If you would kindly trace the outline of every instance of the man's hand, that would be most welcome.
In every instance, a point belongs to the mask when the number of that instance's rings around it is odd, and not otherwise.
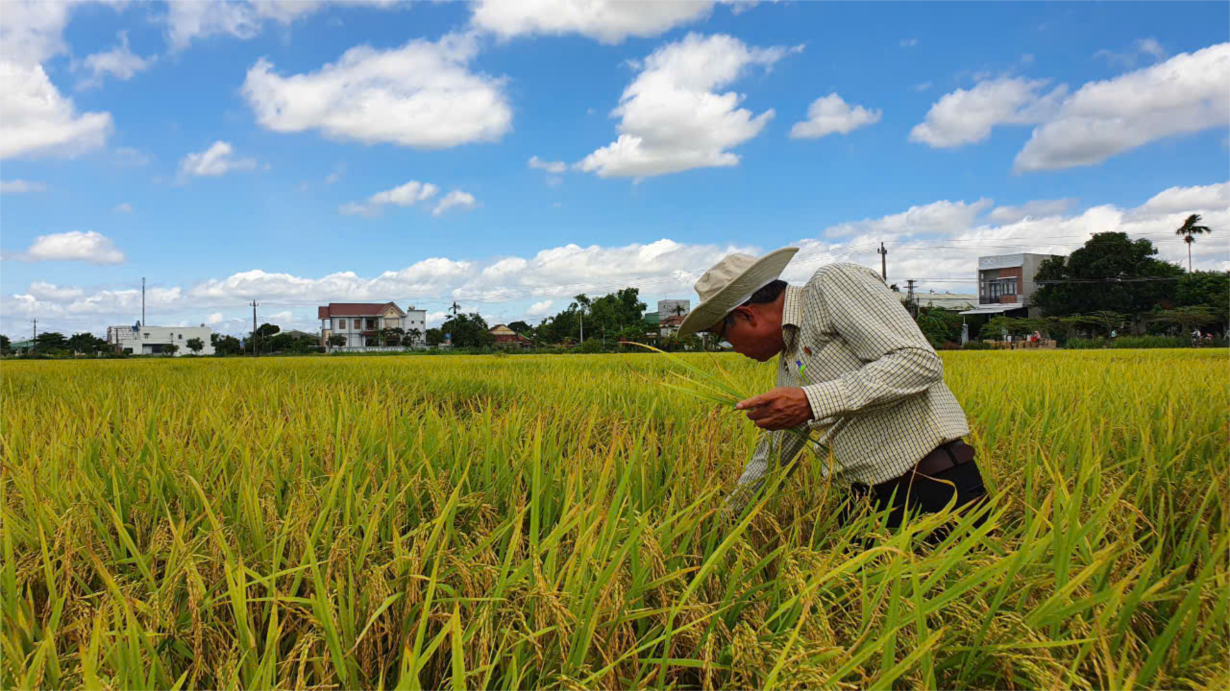
[[[760,428],[772,431],[794,428],[813,419],[813,414],[807,396],[801,387],[778,387],[766,393],[736,403],[736,410],[747,410],[747,417]]]

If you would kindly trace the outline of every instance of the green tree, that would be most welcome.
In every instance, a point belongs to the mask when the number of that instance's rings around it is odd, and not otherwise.
[[[334,333],[336,334],[331,334],[328,340],[328,345],[335,347],[342,347],[346,345],[347,341],[346,336]]]
[[[1036,281],[1089,281],[1043,285],[1031,296],[1032,304],[1041,307],[1047,316],[1059,317],[1105,311],[1127,314],[1141,314],[1149,311],[1161,300],[1174,298],[1176,281],[1115,282],[1114,279],[1177,278],[1184,274],[1181,267],[1156,259],[1157,250],[1148,239],[1130,240],[1125,232],[1098,233],[1067,257],[1050,258],[1042,263],[1035,277]]]
[[[105,349],[107,345],[106,341],[88,332],[81,332],[74,335],[67,340],[67,348],[75,353],[94,354]]]
[[[440,328],[446,333],[451,334],[451,341],[454,346],[475,348],[488,346],[494,343],[494,337],[489,332],[489,328],[485,320],[477,313],[455,315],[447,319]]]
[[[425,339],[428,346],[436,347],[445,342],[444,330],[438,328],[428,328],[425,334]]]
[[[1211,322],[1218,331],[1225,331],[1230,325],[1230,273],[1224,272],[1197,271],[1186,274],[1179,279],[1176,291],[1175,302],[1177,306],[1206,306],[1218,317],[1217,322]]]
[[[526,321],[515,321],[508,324],[508,328],[518,334],[524,335],[528,335],[532,334],[533,329]]]
[[[1175,308],[1171,310],[1159,310],[1148,315],[1151,321],[1177,325],[1181,334],[1186,335],[1199,326],[1204,326],[1219,321],[1219,317],[1213,309],[1203,305],[1195,305]]]
[[[68,342],[66,338],[62,333],[52,331],[38,334],[35,340],[35,344],[38,351],[42,353],[47,353],[65,350],[68,346]]]
[[[193,352],[193,354],[199,354],[204,348],[204,342],[199,338],[194,337],[187,340],[186,344],[187,348]]]
[[[1175,231],[1176,235],[1183,236],[1185,244],[1187,244],[1189,257],[1189,273],[1191,270],[1191,246],[1195,241],[1195,236],[1207,233],[1211,234],[1212,230],[1208,227],[1203,225],[1199,225],[1201,220],[1201,215],[1197,214],[1191,214],[1185,220],[1182,226]]]
[[[168,344],[162,346],[161,351],[164,355],[172,356],[179,350],[178,346],[174,344]]]
[[[10,339],[6,336],[0,334],[0,354],[9,354],[11,347],[11,343]]]
[[[239,339],[231,335],[215,334],[211,334],[210,338],[215,351],[215,355],[219,356],[236,355],[242,354],[244,349],[242,344]]]
[[[402,340],[402,345],[412,347],[419,343],[423,334],[423,333],[418,327],[412,328],[405,332],[405,334]]]
[[[402,327],[393,327],[385,330],[385,337],[384,341],[386,345],[395,346],[401,344],[406,332]]]

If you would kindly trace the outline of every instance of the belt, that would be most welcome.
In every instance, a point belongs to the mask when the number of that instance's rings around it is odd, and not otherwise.
[[[878,494],[889,492],[901,482],[911,480],[913,475],[933,476],[974,460],[975,453],[974,448],[959,438],[941,445],[918,461],[915,467],[898,477],[873,486],[872,490]]]

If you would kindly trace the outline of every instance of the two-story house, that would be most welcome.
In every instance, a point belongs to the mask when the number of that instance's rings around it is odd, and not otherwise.
[[[340,335],[346,339],[344,348],[355,348],[387,345],[378,339],[377,331],[401,328],[407,335],[417,330],[416,344],[423,342],[426,329],[426,310],[411,306],[404,311],[393,302],[383,303],[333,303],[318,307],[318,317],[321,321],[321,342],[328,346],[331,335]]]

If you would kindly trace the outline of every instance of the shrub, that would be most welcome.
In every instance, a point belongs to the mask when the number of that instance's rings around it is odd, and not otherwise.
[[[993,345],[982,341],[972,340],[965,343],[962,347],[963,350],[989,350],[993,349]]]

